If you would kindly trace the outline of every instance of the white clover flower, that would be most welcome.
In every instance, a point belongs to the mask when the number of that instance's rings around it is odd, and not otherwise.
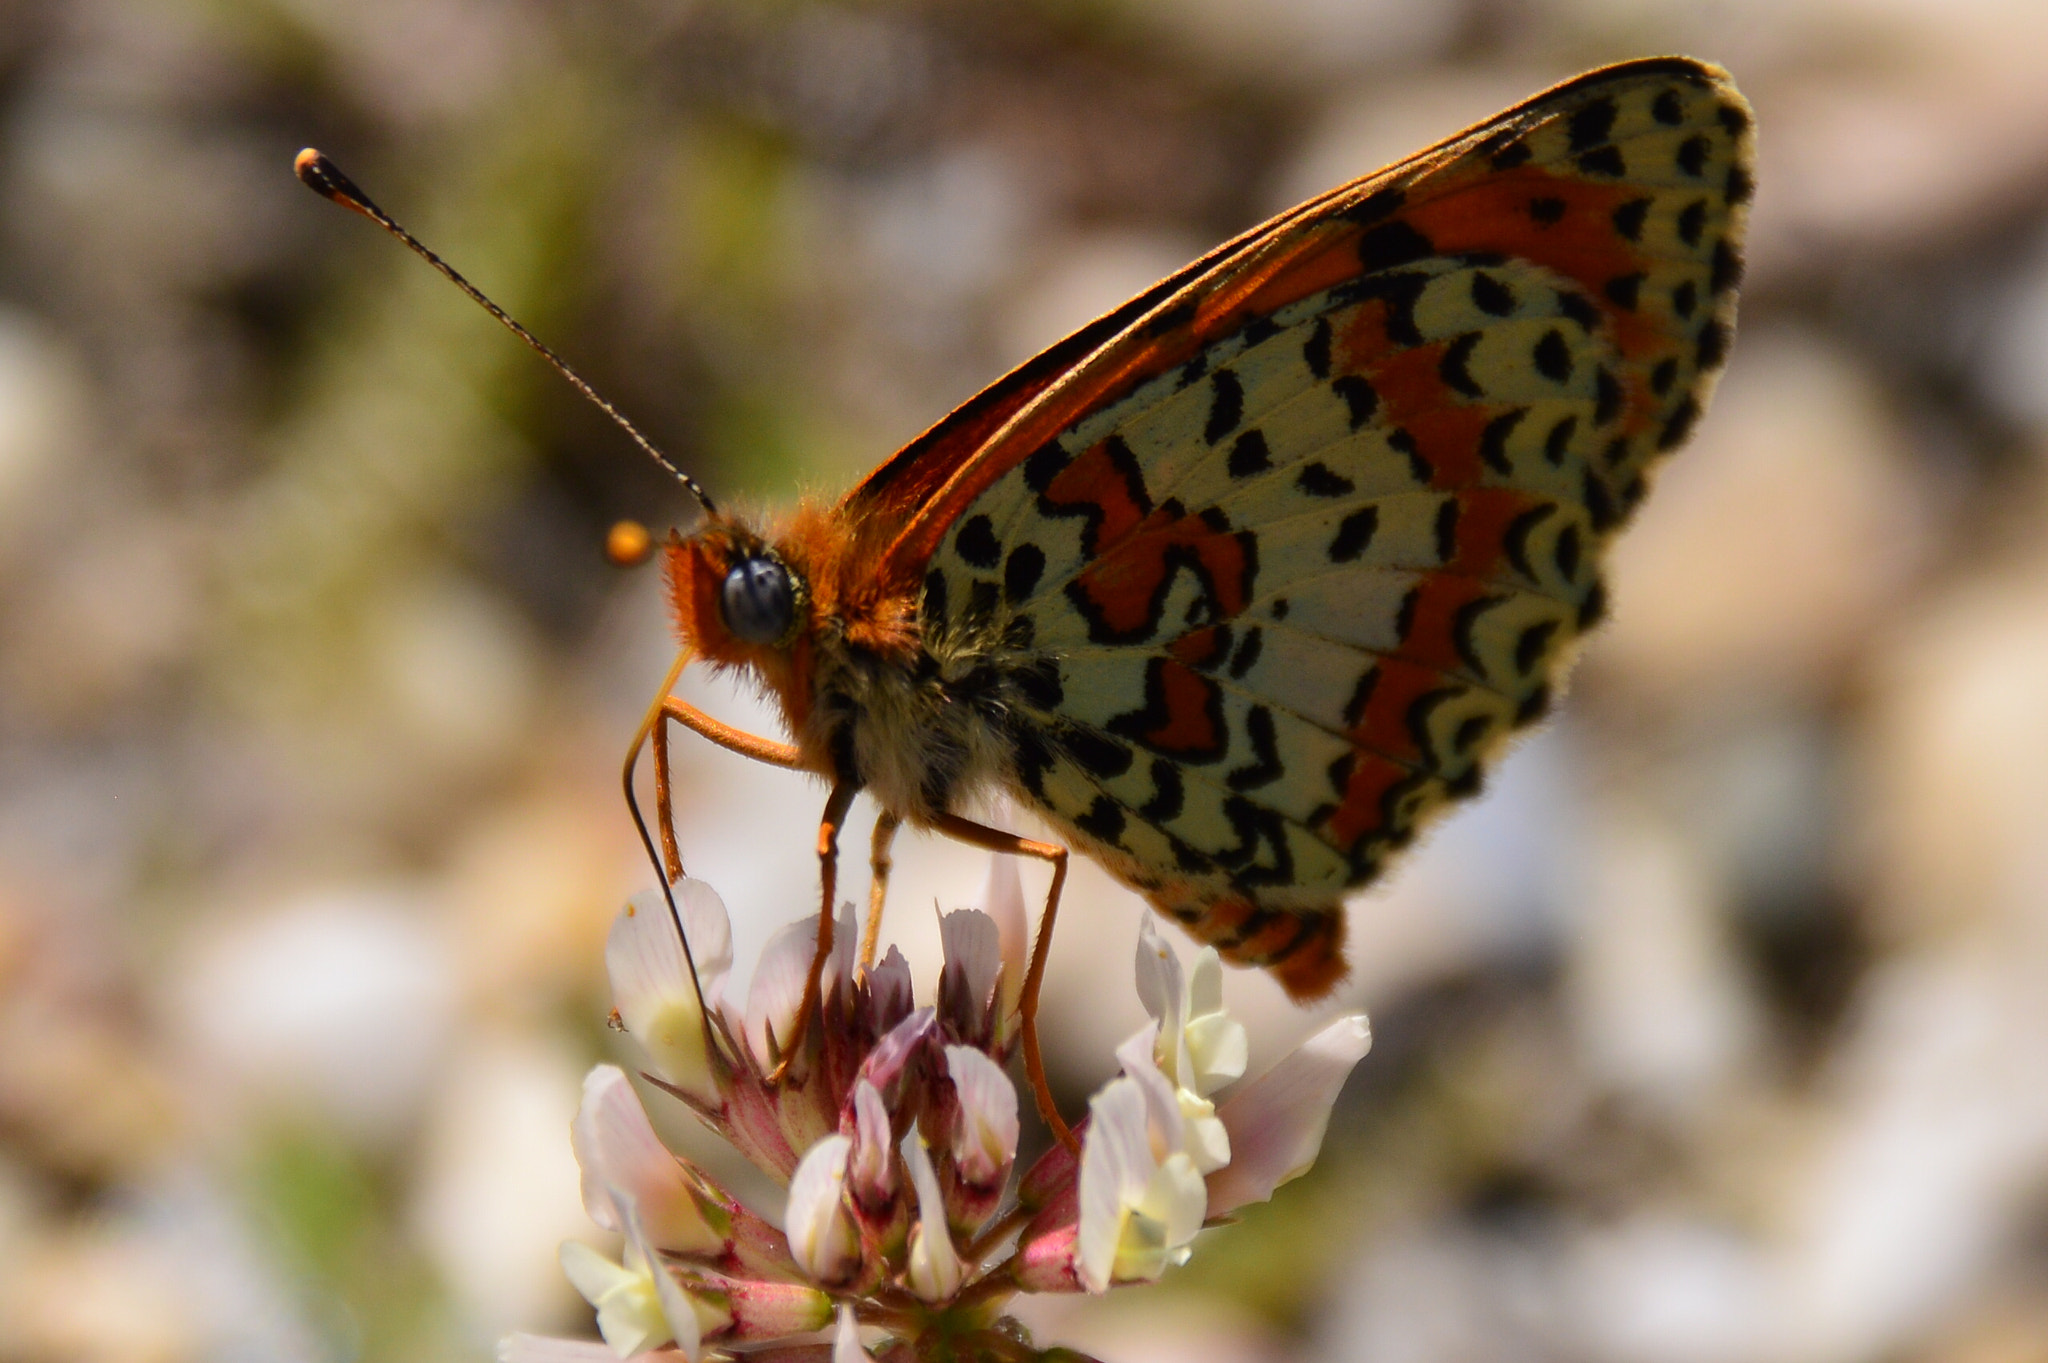
[[[631,1080],[616,1066],[593,1069],[570,1132],[592,1221],[625,1237],[619,1263],[581,1244],[563,1246],[563,1269],[594,1308],[604,1345],[512,1335],[500,1346],[503,1363],[597,1363],[618,1355],[658,1363],[740,1355],[759,1363],[910,1363],[936,1355],[1044,1359],[1001,1309],[1016,1292],[1102,1292],[1119,1283],[1151,1281],[1187,1258],[1204,1223],[1269,1193],[1315,1158],[1339,1087],[1369,1043],[1363,1017],[1339,1019],[1269,1073],[1218,1102],[1210,1095],[1244,1070],[1244,1030],[1222,1010],[1218,957],[1204,950],[1187,975],[1149,920],[1141,933],[1136,984],[1153,1021],[1116,1051],[1124,1072],[1093,1097],[1078,1153],[1060,1144],[1018,1171],[1019,1095],[1006,1070],[1019,1034],[1015,1010],[1027,939],[1015,865],[997,858],[984,897],[990,911],[941,918],[946,960],[935,1003],[917,1007],[909,968],[897,950],[856,973],[850,908],[822,982],[819,1010],[799,1038],[794,1023],[815,941],[816,915],[782,930],[764,952],[742,1014],[729,1002],[730,929],[718,897],[696,881],[677,886],[678,908],[695,946],[697,989],[661,898],[639,896],[614,928],[606,951],[619,1017],[644,1055],[648,1082],[674,1096],[752,1162],[789,1186],[782,1227],[768,1223],[663,1145]]]

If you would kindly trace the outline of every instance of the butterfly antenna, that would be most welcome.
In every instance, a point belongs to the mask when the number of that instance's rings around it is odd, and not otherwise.
[[[646,453],[671,474],[692,494],[706,514],[716,514],[716,505],[700,485],[653,444],[631,422],[552,350],[374,203],[327,156],[313,148],[306,148],[295,157],[294,170],[299,179],[318,194],[369,219],[427,262],[543,358],[577,390],[621,428]]]

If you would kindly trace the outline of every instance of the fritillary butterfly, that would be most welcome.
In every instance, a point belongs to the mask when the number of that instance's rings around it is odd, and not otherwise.
[[[711,509],[696,533],[665,545],[666,572],[685,654],[752,673],[780,703],[793,743],[742,734],[665,694],[651,719],[668,872],[681,874],[667,815],[667,719],[750,755],[831,781],[819,846],[825,881],[819,962],[830,943],[838,828],[857,791],[879,803],[868,952],[886,880],[889,840],[902,822],[1052,861],[1056,872],[1023,1002],[1025,1051],[1040,1103],[1057,1129],[1032,1026],[1066,851],[971,823],[954,812],[976,793],[1000,788],[1229,961],[1265,967],[1299,1000],[1327,993],[1344,974],[1342,904],[1446,805],[1474,792],[1507,738],[1545,713],[1575,641],[1603,614],[1602,560],[1660,462],[1694,427],[1730,346],[1752,174],[1752,117],[1725,71],[1690,59],[1655,57],[1588,72],[1386,169],[1339,187],[1228,242],[998,380],[885,462],[834,507],[803,505],[766,528]]]

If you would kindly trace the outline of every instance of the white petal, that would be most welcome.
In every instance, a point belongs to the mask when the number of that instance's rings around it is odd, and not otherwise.
[[[650,1070],[711,1105],[718,1101],[705,1053],[704,1007],[717,1007],[731,959],[729,926],[722,903],[707,884],[686,879],[674,887],[683,920],[689,931],[705,998],[700,1000],[665,901],[658,891],[644,891],[634,897],[612,926],[605,951],[614,1004],[627,1029],[648,1056]]]
[[[979,906],[997,925],[1003,969],[1003,1014],[1006,1018],[1014,1009],[1021,991],[1029,947],[1029,926],[1016,857],[1004,854],[992,854]]]
[[[748,1042],[764,1066],[772,1062],[768,1041],[771,1028],[778,1044],[788,1044],[815,952],[818,916],[814,914],[776,930],[763,947],[747,995],[744,1029]]]
[[[1276,1187],[1308,1170],[1318,1153],[1333,1104],[1349,1072],[1371,1047],[1369,1023],[1362,1014],[1337,1019],[1265,1074],[1232,1094],[1217,1113],[1229,1132],[1233,1162],[1210,1176],[1209,1215],[1222,1215],[1238,1207],[1268,1198]]]
[[[855,1315],[850,1307],[842,1304],[839,1309],[831,1359],[831,1363],[874,1363],[873,1357],[861,1344]]]
[[[1090,1292],[1104,1292],[1110,1286],[1128,1209],[1142,1197],[1156,1163],[1152,1160],[1144,1095],[1130,1078],[1118,1078],[1108,1084],[1090,1100],[1091,1119],[1084,1139],[1078,1190],[1079,1218],[1075,1258],[1077,1275]]]
[[[1217,1088],[1242,1076],[1247,1062],[1248,1048],[1245,1028],[1225,1012],[1222,997],[1222,965],[1215,947],[1205,947],[1199,952],[1188,981],[1185,1007],[1184,1054],[1192,1065],[1177,1076],[1179,1082],[1206,1097]]]
[[[785,1217],[785,1232],[793,1259],[814,1280],[829,1284],[841,1280],[854,1260],[857,1247],[854,1229],[843,1207],[842,1198],[851,1139],[837,1133],[821,1140],[804,1155],[791,1181]]]
[[[1148,913],[1140,920],[1140,934],[1136,957],[1136,987],[1142,1004],[1159,1027],[1159,1035],[1170,1039],[1176,1035],[1182,1023],[1180,1013],[1183,1000],[1183,979],[1178,959],[1158,929],[1152,916]]]
[[[968,1180],[987,1187],[1014,1161],[1019,1137],[1019,1104],[1017,1091],[1005,1071],[983,1052],[969,1047],[947,1046],[946,1053],[949,1072],[959,1099],[962,1126],[955,1134],[952,1152],[956,1163]]]
[[[1164,1240],[1169,1249],[1177,1249],[1188,1244],[1200,1229],[1206,1217],[1208,1200],[1206,1184],[1187,1155],[1178,1152],[1165,1161],[1149,1182],[1138,1211],[1164,1227]]]
[[[943,1196],[929,1154],[914,1126],[902,1141],[901,1150],[919,1198],[919,1220],[911,1233],[906,1277],[914,1293],[927,1302],[945,1302],[957,1292],[964,1278],[964,1267],[952,1243]]]
[[[1116,1054],[1126,1076],[1136,1084],[1144,1099],[1151,1157],[1155,1163],[1183,1147],[1185,1137],[1179,1097],[1173,1083],[1155,1063],[1157,1022],[1153,1022],[1129,1038],[1117,1049]]]
[[[650,1243],[638,1209],[627,1195],[615,1192],[629,1245],[651,1278],[668,1336],[686,1357],[694,1359],[701,1350],[701,1324],[698,1303],[685,1291]],[[663,1343],[666,1339],[650,1337],[641,1348]],[[607,1342],[617,1343],[606,1331]],[[603,1307],[599,1307],[602,1330]]]
[[[565,1275],[583,1298],[593,1305],[619,1287],[629,1283],[636,1275],[590,1246],[578,1241],[563,1241],[558,1250],[558,1258]]]
[[[586,1076],[582,1103],[572,1125],[572,1145],[580,1168],[584,1205],[592,1220],[608,1230],[621,1230],[609,1188],[622,1188],[637,1205],[651,1243],[661,1249],[707,1253],[720,1247],[723,1238],[707,1224],[676,1159],[659,1141],[629,1080],[616,1066],[599,1065]]]

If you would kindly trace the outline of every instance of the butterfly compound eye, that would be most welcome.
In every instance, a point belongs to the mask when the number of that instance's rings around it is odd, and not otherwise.
[[[735,636],[754,644],[774,644],[788,636],[795,618],[796,594],[790,573],[780,562],[768,557],[750,557],[735,564],[727,574],[721,589],[721,610],[726,626]]]

